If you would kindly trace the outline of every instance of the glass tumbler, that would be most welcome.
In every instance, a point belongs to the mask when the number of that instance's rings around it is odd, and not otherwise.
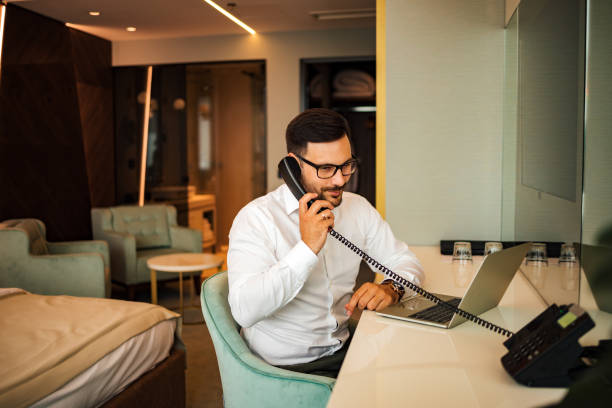
[[[544,243],[533,243],[526,256],[526,264],[535,263],[540,263],[547,264],[548,262],[546,244]]]
[[[484,255],[486,256],[493,253],[503,250],[503,245],[499,242],[486,242],[485,244],[484,251]]]
[[[458,261],[462,260],[467,261],[472,261],[472,251],[470,242],[464,242],[458,241],[454,243],[453,254],[453,261]]]

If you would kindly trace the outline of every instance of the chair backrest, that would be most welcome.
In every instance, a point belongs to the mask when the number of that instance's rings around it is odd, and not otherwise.
[[[119,232],[127,232],[135,237],[137,249],[171,247],[171,237],[169,228],[176,225],[176,210],[173,206],[165,205],[146,205],[142,207],[129,205],[131,206],[121,206],[111,207],[107,209],[92,209],[92,220],[95,237],[98,230],[111,230]]]
[[[29,241],[29,253],[33,255],[43,255],[48,254],[48,248],[46,240],[46,229],[44,223],[37,219],[27,218],[25,219],[16,219],[6,220],[0,223],[0,229],[18,229],[25,232]]]
[[[202,285],[201,298],[202,309],[206,324],[214,345],[222,382],[224,403],[225,407],[305,407],[324,407],[329,399],[335,380],[330,378],[293,372],[270,365],[252,353],[239,333],[240,326],[233,319],[228,301],[228,285],[227,272],[220,272],[206,280]]]

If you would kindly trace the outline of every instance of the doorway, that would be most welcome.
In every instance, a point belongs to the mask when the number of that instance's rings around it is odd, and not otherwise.
[[[359,167],[357,173],[351,178],[347,190],[363,196],[373,205],[375,205],[376,137],[375,127],[376,113],[375,90],[375,57],[364,57],[362,58],[341,58],[305,59],[301,61],[302,105],[303,109],[314,108],[327,108],[338,112],[346,118],[350,126],[353,152],[359,158]]]
[[[227,245],[229,232],[234,218],[240,209],[250,201],[266,193],[265,102],[265,65],[260,62],[245,63],[202,64],[187,66],[186,83],[188,105],[187,110],[188,171],[190,183],[195,186],[198,193],[215,194],[217,207],[217,242],[221,245]]]
[[[166,200],[173,193],[173,203],[185,201],[185,205],[177,205],[179,225],[191,225],[189,210],[191,198],[213,195],[216,203],[214,215],[204,213],[205,225],[212,227],[216,246],[227,245],[229,229],[237,212],[250,201],[266,192],[265,91],[265,62],[261,61],[186,64],[153,66],[146,167],[145,200],[149,202],[159,202],[159,192],[164,192]],[[136,204],[138,195],[140,161],[146,82],[146,67],[114,67],[117,204]]]

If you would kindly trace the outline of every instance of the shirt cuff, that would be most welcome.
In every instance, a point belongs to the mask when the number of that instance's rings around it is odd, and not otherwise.
[[[283,260],[289,267],[292,271],[296,272],[299,280],[303,283],[308,277],[310,272],[318,260],[318,257],[314,253],[301,239],[294,247],[283,259]]]

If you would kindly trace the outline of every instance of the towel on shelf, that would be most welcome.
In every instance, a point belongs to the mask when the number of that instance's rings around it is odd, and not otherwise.
[[[373,96],[375,91],[375,82],[371,75],[363,71],[347,69],[339,72],[334,78],[333,83],[334,88],[333,97],[338,98],[368,98]]]

